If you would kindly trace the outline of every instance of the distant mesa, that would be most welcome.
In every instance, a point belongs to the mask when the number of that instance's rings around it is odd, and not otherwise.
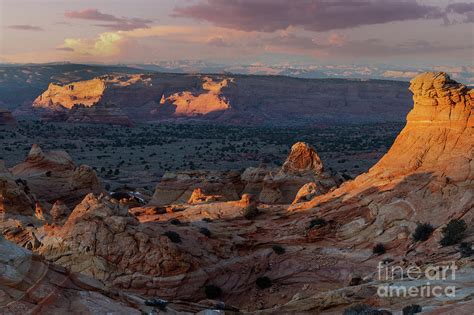
[[[409,99],[406,89],[406,83],[386,81],[324,80],[299,79],[287,77],[228,75],[195,75],[155,73],[153,74],[118,74],[104,75],[88,80],[61,84],[51,83],[48,88],[34,100],[31,110],[46,119],[80,123],[84,122],[129,125],[133,123],[163,121],[209,121],[220,124],[247,125],[313,125],[317,123],[348,123],[401,121],[408,111],[406,104]]]

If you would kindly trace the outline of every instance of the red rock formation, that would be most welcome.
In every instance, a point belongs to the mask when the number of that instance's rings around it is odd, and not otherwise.
[[[101,78],[95,78],[95,79],[71,83],[66,85],[60,85],[51,83],[46,91],[36,98],[33,103],[33,107],[38,108],[43,108],[47,109],[63,107],[64,108],[71,109],[76,105],[81,105],[87,107],[91,107],[97,104],[100,100],[106,88],[106,81]]]
[[[337,186],[341,181],[338,177],[333,175],[329,172],[325,172],[322,162],[313,147],[306,143],[298,142],[292,146],[290,154],[280,170],[272,170],[265,167],[253,168],[248,168],[242,175],[242,180],[246,185],[244,191],[249,193],[258,194],[260,202],[271,204],[277,203],[286,204],[293,202],[299,190],[307,183],[313,182],[318,185],[318,194],[326,193],[331,189]]]
[[[313,147],[306,143],[302,142],[297,142],[292,146],[290,154],[287,159],[284,163],[281,169],[281,173],[288,175],[296,175],[300,176],[309,175],[320,175],[323,171],[323,165],[321,160]]]
[[[413,93],[414,107],[408,115],[406,125],[388,152],[370,171],[343,185],[338,189],[293,209],[312,208],[342,224],[341,229],[337,232],[340,237],[356,243],[378,238],[382,239],[386,242],[395,241],[399,238],[407,238],[416,226],[415,222],[428,222],[438,227],[447,222],[451,218],[465,218],[466,222],[473,222],[474,196],[474,128],[472,96],[474,92],[463,85],[451,80],[445,73],[424,73],[412,79],[410,89]]]
[[[182,204],[188,202],[196,188],[200,189],[208,195],[220,195],[219,200],[239,200],[239,195],[244,186],[240,183],[240,175],[234,171],[225,172],[209,171],[185,171],[177,173],[167,172],[163,177],[156,187],[149,205],[158,205],[160,206],[172,204]]]
[[[98,193],[102,191],[102,187],[93,169],[88,166],[83,165],[76,167],[70,156],[64,151],[53,151],[44,153],[40,147],[35,144],[32,148],[25,161],[15,166],[11,170],[13,176],[26,182],[31,192],[36,195],[39,199],[52,203],[60,199],[69,206],[73,206],[77,203],[87,194],[91,192]]]
[[[205,92],[194,96],[193,93],[189,91],[182,92],[173,94],[166,98],[163,97],[159,104],[165,105],[165,104],[169,103],[176,107],[174,116],[184,116],[188,117],[204,115],[214,112],[224,111],[230,109],[230,104],[222,94],[221,90],[227,86],[232,79],[224,79],[221,81],[215,82],[211,77],[204,77],[202,86]]]
[[[224,199],[223,196],[219,195],[208,194],[203,191],[203,189],[198,187],[194,189],[191,196],[188,201],[189,204],[194,204],[207,203],[216,201],[220,201]]]

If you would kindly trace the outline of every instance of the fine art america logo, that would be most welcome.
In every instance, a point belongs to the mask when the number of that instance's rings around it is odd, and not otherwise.
[[[444,265],[429,266],[422,268],[414,265],[406,267],[395,265],[389,266],[379,261],[378,268],[378,281],[388,282],[378,286],[377,293],[379,297],[455,297],[456,286],[452,285],[456,278],[456,271],[458,268],[453,261]]]

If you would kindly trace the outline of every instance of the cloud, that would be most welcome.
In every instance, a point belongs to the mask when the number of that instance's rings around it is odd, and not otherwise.
[[[7,27],[7,28],[15,30],[32,31],[44,31],[44,29],[38,26],[30,25],[11,25]]]
[[[132,41],[144,38],[169,38],[174,40],[185,39],[197,42],[206,41],[201,37],[206,36],[199,30],[191,27],[173,26],[154,26],[156,27],[134,29],[127,31],[105,32],[100,34],[95,38],[91,39],[73,38],[66,38],[63,43],[59,48],[64,50],[65,49],[72,50],[78,54],[102,57],[119,56],[124,47],[128,47]]]
[[[87,9],[80,11],[68,11],[65,13],[65,17],[73,19],[77,19],[94,21],[109,22],[106,24],[94,24],[97,26],[111,29],[112,30],[131,30],[141,28],[147,28],[152,21],[147,19],[135,18],[118,17],[110,14],[106,14],[101,12],[96,9]]]
[[[213,37],[208,40],[207,39],[207,44],[210,45],[220,47],[227,47],[231,46],[224,38],[219,36],[220,37]]]
[[[321,36],[311,37],[289,33],[260,39],[260,45],[264,45],[267,52],[288,53],[311,56],[328,57],[336,58],[339,57],[374,57],[374,58],[410,55],[445,54],[449,52],[467,50],[472,50],[474,45],[468,43],[461,45],[448,45],[443,43],[420,40],[411,40],[395,44],[388,43],[380,39],[371,38],[364,40],[349,40],[345,37],[335,33],[331,34],[326,37]]]
[[[104,57],[117,55],[120,51],[120,47],[124,40],[124,37],[117,33],[111,32],[101,33],[96,39],[81,39],[69,38],[65,39],[63,44],[57,48],[64,50],[73,51],[82,55],[100,56]]]
[[[447,24],[462,23],[474,23],[474,3],[452,3],[446,7],[446,13],[449,14],[451,13],[454,14],[462,15],[463,17],[460,21],[455,19],[451,20],[447,20],[450,22]]]
[[[69,52],[73,52],[74,50],[73,48],[67,47],[57,47],[56,50]]]
[[[196,4],[175,8],[172,17],[186,17],[206,21],[221,27],[249,31],[272,32],[278,30],[286,29],[291,26],[300,27],[312,31],[326,31],[399,21],[436,18],[442,18],[445,14],[439,7],[420,4],[414,0],[300,0],[296,1],[280,0],[234,0],[230,1],[210,0],[201,0]]]

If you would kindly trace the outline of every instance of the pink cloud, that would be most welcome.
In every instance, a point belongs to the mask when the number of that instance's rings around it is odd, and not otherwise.
[[[118,17],[110,14],[106,14],[101,12],[96,9],[86,9],[81,11],[68,11],[65,13],[65,17],[73,19],[77,19],[94,21],[109,22],[106,24],[96,24],[96,26],[107,28],[114,30],[131,30],[139,28],[149,28],[148,24],[153,21],[146,19],[134,18]]]
[[[247,31],[254,31],[271,32],[295,26],[314,31],[324,31],[350,28],[367,25],[409,20],[435,18],[442,18],[444,14],[443,10],[435,6],[420,4],[413,0],[300,0],[296,1],[280,0],[234,0],[230,1],[210,0],[201,0],[196,4],[175,8],[173,16],[192,18],[209,22],[218,26]]]
[[[10,29],[16,30],[31,31],[44,31],[44,29],[38,26],[30,25],[11,25],[7,27]]]

